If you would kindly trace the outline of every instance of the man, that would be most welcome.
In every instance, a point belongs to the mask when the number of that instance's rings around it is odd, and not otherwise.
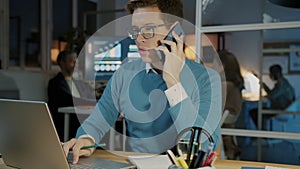
[[[92,88],[87,85],[78,81],[74,81],[72,78],[73,73],[77,57],[76,52],[72,51],[67,51],[67,50],[59,53],[57,58],[57,62],[61,70],[56,76],[49,80],[48,85],[48,104],[59,136],[61,141],[63,140],[64,136],[64,114],[58,112],[58,108],[63,107],[74,106],[74,101],[76,104],[87,105],[95,105],[95,103],[91,100],[95,98]],[[76,131],[80,124],[75,113],[70,116],[70,127],[69,138],[76,136]]]
[[[102,96],[93,112],[86,121],[82,124],[77,133],[77,139],[72,139],[64,144],[63,148],[67,155],[71,148],[73,151],[73,163],[77,163],[79,156],[88,156],[92,154],[95,149],[80,149],[84,146],[88,146],[99,142],[103,136],[116,121],[121,112],[124,116],[126,121],[127,137],[128,146],[130,151],[150,153],[161,153],[174,146],[177,135],[184,129],[188,127],[195,126],[201,127],[205,129],[211,134],[214,140],[218,145],[220,134],[220,127],[219,123],[221,114],[221,82],[218,73],[199,64],[186,59],[183,50],[183,36],[179,36],[173,32],[172,34],[178,43],[163,40],[169,31],[171,25],[174,25],[175,20],[163,15],[165,13],[182,17],[182,2],[179,0],[130,0],[127,5],[127,9],[132,15],[132,27],[129,32],[129,36],[134,39],[141,55],[141,60],[137,60],[123,65],[116,71],[108,83],[106,88]],[[162,51],[165,55],[165,60],[164,65],[153,53],[153,49]],[[158,46],[158,44],[165,44],[171,46],[171,52],[165,46]]]
[[[282,110],[288,107],[295,99],[295,93],[294,89],[290,83],[288,81],[282,74],[282,70],[281,66],[276,64],[277,65],[274,65],[270,66],[269,71],[270,72],[269,75],[272,80],[276,82],[273,89],[271,89],[264,83],[263,82],[263,87],[267,94],[266,98],[270,100],[270,108],[273,109],[280,109]]]
[[[295,100],[295,92],[293,87],[283,75],[281,66],[277,64],[270,66],[269,71],[269,76],[272,80],[276,82],[272,90],[264,83],[263,84],[263,88],[266,92],[267,93],[266,98],[269,102],[270,106],[264,108],[271,109],[283,110],[286,108]],[[256,125],[257,127],[257,109],[250,110],[250,114],[252,118]],[[276,115],[265,115],[265,118],[270,118]]]

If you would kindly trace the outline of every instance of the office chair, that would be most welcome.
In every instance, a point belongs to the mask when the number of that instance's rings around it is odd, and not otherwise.
[[[230,114],[229,110],[224,110],[220,123],[221,127],[224,123],[234,123],[236,122],[238,117]],[[220,144],[217,151],[219,155],[220,159],[227,159],[227,156],[225,155],[225,151],[222,135],[221,136],[220,143],[218,144]],[[238,145],[237,144],[237,141],[235,135],[233,138],[234,144]]]
[[[284,132],[288,132],[286,128],[286,125],[291,118],[292,115],[294,119],[295,117],[295,115],[280,114],[275,116],[270,119],[270,131],[277,131]],[[279,139],[273,140],[275,139],[267,141],[269,142],[267,143],[272,146],[273,145],[277,143],[283,143],[283,142],[288,144],[292,146],[293,150],[296,150],[296,146],[295,143],[289,140],[285,139]],[[277,123],[276,122],[280,124],[279,131],[277,127],[272,126]]]
[[[226,155],[225,154],[224,146],[222,136],[221,134],[221,137],[219,145],[217,149],[217,153],[219,154],[219,158],[222,159],[227,159]],[[227,110],[226,109],[223,113],[220,123],[220,126],[222,126],[225,120],[229,114],[229,111]]]
[[[296,117],[296,115],[286,114],[279,114],[271,118],[270,119],[270,125],[269,130],[272,131],[277,130],[275,131],[287,132],[286,124],[293,118],[294,120]],[[300,99],[298,98],[293,102],[291,103],[289,107],[288,107],[283,111],[299,111],[300,103]],[[284,142],[287,143],[292,146],[293,150],[296,150],[296,146],[294,142],[286,139],[279,139],[277,140],[272,140],[268,141],[268,144],[272,145],[276,143],[280,143]],[[274,123],[275,125],[277,121],[280,125],[280,127],[279,129],[274,126]]]

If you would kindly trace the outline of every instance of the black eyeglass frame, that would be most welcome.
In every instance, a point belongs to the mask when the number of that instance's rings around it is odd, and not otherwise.
[[[142,35],[144,37],[142,38],[148,39],[153,38],[155,35],[155,28],[161,27],[164,26],[168,26],[172,24],[168,23],[163,23],[165,24],[155,25],[147,25],[139,27],[135,26],[134,26],[127,30],[128,34],[128,35],[131,39],[136,40],[138,36],[138,35]],[[146,36],[145,34],[147,33],[142,32],[143,27],[144,28],[149,28],[153,31],[152,32],[151,36]]]

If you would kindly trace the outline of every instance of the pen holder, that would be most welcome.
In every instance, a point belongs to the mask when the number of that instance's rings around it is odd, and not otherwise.
[[[188,168],[191,169],[217,169],[213,166],[204,166],[206,167],[192,168]],[[167,168],[169,169],[184,169],[184,168],[176,166],[177,165],[172,165]]]

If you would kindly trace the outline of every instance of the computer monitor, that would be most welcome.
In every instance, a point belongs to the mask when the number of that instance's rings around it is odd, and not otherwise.
[[[254,74],[249,72],[250,73],[246,73],[244,77],[244,87],[245,87],[242,91],[243,98],[246,100],[253,101],[258,101],[259,99],[259,94],[260,96],[259,89],[260,89],[259,80]]]
[[[85,70],[84,74],[85,80],[108,80],[113,74],[121,65],[125,60],[128,61],[141,57],[138,52],[138,49],[133,40],[127,37],[103,37],[92,37],[88,39],[86,44],[85,51]]]

